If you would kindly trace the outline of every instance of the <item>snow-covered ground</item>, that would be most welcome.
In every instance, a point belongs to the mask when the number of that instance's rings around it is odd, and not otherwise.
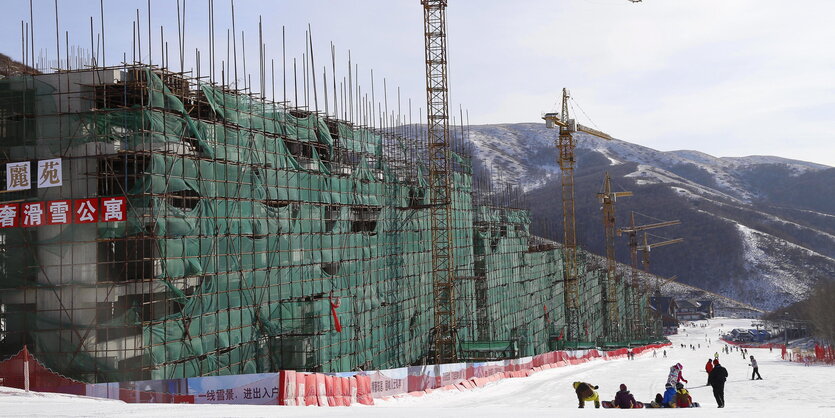
[[[0,388],[0,416],[157,416],[174,417],[244,416],[333,417],[451,417],[474,416],[480,417],[583,416],[609,416],[650,414],[654,416],[819,417],[835,417],[835,404],[831,386],[835,380],[835,367],[803,365],[781,361],[779,350],[749,349],[749,353],[758,359],[763,380],[751,381],[748,362],[737,350],[728,355],[721,354],[722,343],[717,340],[720,330],[751,326],[751,320],[735,319],[715,319],[705,328],[686,328],[685,332],[670,338],[674,346],[667,349],[667,359],[659,349],[655,358],[650,352],[631,360],[595,361],[580,365],[546,370],[525,378],[509,379],[466,392],[438,391],[419,398],[411,397],[376,402],[372,407],[362,406],[337,408],[217,405],[126,404],[116,401],[48,394],[28,394],[12,389]],[[683,372],[694,400],[701,403],[703,408],[647,410],[596,410],[587,403],[586,409],[579,411],[571,383],[580,380],[599,385],[602,399],[612,399],[620,383],[625,383],[638,400],[649,401],[662,390],[670,366],[677,362],[684,364]],[[716,351],[729,374],[726,390],[726,409],[717,409],[710,387],[704,387],[707,377],[703,367]],[[694,351],[689,348],[690,344],[702,346]]]

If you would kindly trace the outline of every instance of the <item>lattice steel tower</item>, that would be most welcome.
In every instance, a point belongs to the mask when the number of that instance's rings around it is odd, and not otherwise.
[[[450,144],[448,108],[448,89],[445,10],[447,5],[447,0],[422,0],[424,20],[428,128],[427,143],[429,170],[431,233],[432,231],[432,270],[435,326],[433,345],[436,363],[457,361],[457,330],[455,304],[454,261],[452,239],[450,170]]]
[[[607,140],[613,139],[607,134],[599,131],[576,123],[574,119],[569,118],[569,104],[570,96],[568,90],[564,88],[562,92],[562,100],[561,113],[548,113],[543,116],[548,128],[559,127],[559,135],[556,144],[558,151],[558,156],[557,160],[561,170],[562,207],[564,232],[563,248],[564,260],[564,299],[567,331],[566,340],[575,342],[580,340],[579,299],[576,232],[574,186],[575,149],[576,144],[572,133],[579,131]]]
[[[601,204],[603,219],[607,265],[607,271],[605,284],[603,288],[604,332],[606,338],[610,341],[617,340],[622,337],[617,293],[618,289],[617,269],[617,262],[615,256],[615,237],[616,233],[615,214],[615,203],[619,197],[625,197],[632,196],[632,192],[612,192],[611,179],[607,171],[604,177],[603,190],[597,196]]]

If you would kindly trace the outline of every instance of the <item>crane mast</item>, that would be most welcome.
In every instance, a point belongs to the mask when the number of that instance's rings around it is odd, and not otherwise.
[[[612,189],[610,176],[607,171],[604,176],[603,191],[597,195],[602,207],[607,265],[606,279],[603,287],[604,335],[611,340],[619,340],[621,327],[617,295],[618,282],[616,273],[617,263],[615,256],[615,237],[616,233],[615,214],[615,203],[617,198],[632,196],[632,192],[613,192]]]
[[[676,225],[682,223],[678,220],[666,221],[643,225],[635,225],[635,212],[631,212],[630,217],[630,223],[628,227],[620,228],[616,231],[619,237],[624,233],[628,234],[628,244],[630,251],[632,296],[629,300],[629,310],[628,314],[629,322],[629,328],[633,335],[643,337],[643,329],[640,325],[642,321],[640,307],[639,284],[639,278],[638,274],[639,270],[638,251],[639,247],[638,240],[638,232],[658,228]],[[648,267],[648,251],[645,255],[646,262],[645,271]]]
[[[450,169],[451,171],[448,105],[448,90],[445,10],[447,5],[447,0],[421,0],[424,12],[425,55],[427,104],[427,142],[429,173],[432,261],[432,275],[434,306],[434,332],[433,347],[436,364],[453,362],[457,361],[457,329],[455,305],[454,260],[452,240]]]
[[[565,254],[564,265],[564,298],[567,328],[566,339],[570,341],[579,341],[580,337],[579,302],[579,292],[577,280],[578,273],[577,258],[574,189],[574,169],[575,165],[574,152],[575,146],[572,133],[568,126],[568,108],[569,92],[564,87],[563,91],[561,115],[564,125],[560,126],[557,146],[559,154],[559,165],[562,172],[561,183],[564,235],[563,241]]]
[[[608,140],[613,139],[609,135],[594,129],[577,124],[575,120],[569,118],[569,91],[564,87],[562,93],[561,113],[548,113],[543,116],[548,128],[559,127],[559,134],[555,145],[558,151],[558,161],[561,171],[561,185],[563,224],[563,254],[564,301],[567,330],[566,341],[579,341],[580,335],[578,273],[575,210],[574,184],[575,150],[576,144],[573,137],[573,133],[579,131]]]

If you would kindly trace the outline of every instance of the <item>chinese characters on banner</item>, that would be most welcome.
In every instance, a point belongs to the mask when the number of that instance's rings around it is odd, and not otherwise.
[[[45,225],[76,224],[102,222],[113,222],[126,220],[127,201],[126,197],[110,197],[108,198],[94,198],[40,202],[12,203],[0,204],[0,228],[18,227],[35,227]]]
[[[36,188],[44,188],[62,186],[62,160],[58,157],[57,159],[43,160],[37,161],[37,173]],[[32,188],[30,165],[29,160],[24,162],[6,163],[6,191],[28,190]]]
[[[30,162],[26,162],[10,163],[6,164],[6,180],[7,190],[11,191],[20,190],[27,190],[31,188],[30,173]]]
[[[37,188],[56,187],[62,185],[62,171],[61,158],[56,159],[44,160],[38,161],[38,174]]]

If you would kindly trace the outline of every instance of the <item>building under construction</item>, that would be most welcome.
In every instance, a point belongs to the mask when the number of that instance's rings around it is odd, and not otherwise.
[[[297,370],[328,372],[383,369],[436,362],[437,305],[433,280],[433,200],[427,144],[421,129],[397,119],[372,125],[374,104],[352,98],[353,86],[333,87],[333,112],[322,113],[271,101],[221,83],[151,65],[133,63],[0,78],[0,163],[7,169],[0,197],[0,356],[12,355],[26,345],[35,356],[55,371],[88,382],[174,378]],[[622,280],[607,292],[607,267],[600,258],[581,251],[576,255],[580,334],[566,338],[563,251],[553,243],[529,235],[529,213],[518,205],[500,205],[475,187],[471,160],[459,145],[450,155],[449,201],[454,319],[441,332],[453,332],[455,360],[486,360],[528,356],[566,347],[617,346],[646,342],[658,334],[641,290]],[[620,315],[615,325],[610,312]]]

